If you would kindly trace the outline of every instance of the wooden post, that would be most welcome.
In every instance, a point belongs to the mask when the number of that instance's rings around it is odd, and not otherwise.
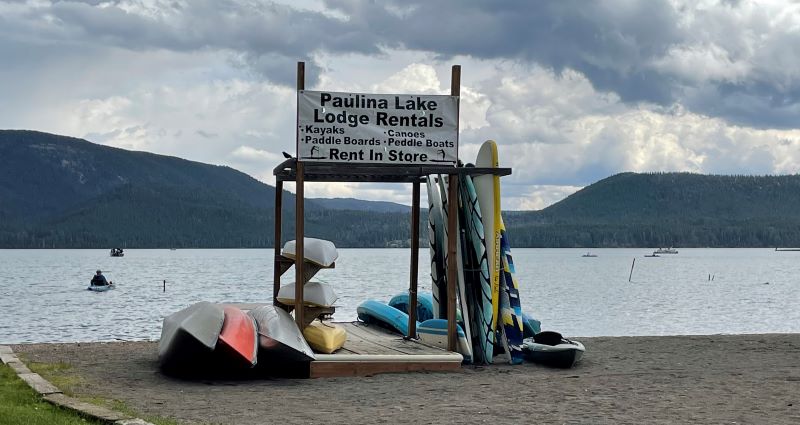
[[[457,199],[458,175],[452,173],[448,180],[448,232],[447,255],[448,260],[447,265],[447,304],[448,326],[448,351],[456,351],[457,344],[456,321],[456,301],[457,261],[457,244],[459,239],[457,221]]]
[[[457,344],[456,321],[456,291],[457,269],[457,253],[456,244],[459,239],[459,235],[457,223],[458,205],[457,191],[459,179],[457,174],[452,174],[449,176],[448,193],[448,237],[447,256],[448,260],[447,267],[447,308],[448,330],[448,351],[456,351]],[[460,89],[461,69],[460,65],[453,65],[451,72],[451,96],[460,96]]]
[[[296,166],[296,207],[295,228],[296,232],[295,267],[296,272],[295,283],[295,319],[298,327],[301,331],[305,328],[303,303],[304,299],[304,212],[304,165],[298,155]],[[304,62],[298,62],[297,69],[297,90],[304,90]],[[299,143],[299,109],[296,115],[296,125],[297,143]],[[299,149],[295,150],[299,155]]]
[[[409,300],[409,311],[408,338],[416,338],[417,305],[418,272],[419,250],[419,234],[420,212],[420,181],[418,179],[413,182],[412,195],[411,228],[411,244],[410,277]]]
[[[629,276],[629,282],[631,282],[633,270],[634,270],[635,262],[635,257],[632,262],[632,264]]]
[[[277,180],[275,188],[275,195],[274,240],[274,262],[273,285],[273,305],[283,305],[277,302],[277,297],[280,287],[280,269],[281,265],[280,262],[282,231],[282,201],[283,181]]]

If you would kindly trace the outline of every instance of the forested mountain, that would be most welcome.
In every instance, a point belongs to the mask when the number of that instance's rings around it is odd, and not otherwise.
[[[726,176],[685,173],[621,173],[588,186],[563,200],[541,211],[533,212],[513,212],[505,215],[516,245],[538,247],[581,247],[692,246],[696,247],[779,246],[800,246],[800,175],[772,176]]]
[[[124,150],[94,144],[84,140],[32,131],[0,130],[0,247],[46,248],[59,247],[85,248],[94,247],[262,247],[273,243],[275,189],[229,167],[209,165],[173,157]],[[333,199],[334,209],[322,205],[329,200],[306,200],[306,231],[308,235],[331,239],[340,246],[387,246],[390,241],[408,239],[408,232],[408,214],[376,213],[388,209],[382,202],[370,209],[368,201],[349,202],[363,211],[341,211],[341,202]],[[292,238],[294,214],[294,194],[284,192],[284,239]]]
[[[106,147],[78,139],[37,132],[0,130],[0,248],[221,247],[269,247],[273,241],[274,188],[228,167],[209,165],[171,157]],[[784,246],[800,246],[800,176],[711,176],[686,173],[622,173],[600,181],[543,210],[503,213],[513,247],[527,247]],[[407,245],[410,235],[409,207],[391,203],[343,199],[309,199],[306,203],[306,235],[333,240],[339,247],[378,247]],[[284,240],[293,239],[294,195],[284,192]],[[424,210],[421,219],[423,247],[427,241],[427,216]]]

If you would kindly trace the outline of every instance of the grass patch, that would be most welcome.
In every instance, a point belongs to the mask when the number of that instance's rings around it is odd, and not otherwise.
[[[5,425],[48,425],[97,424],[101,423],[81,416],[76,413],[62,409],[42,400],[38,394],[23,381],[17,377],[13,369],[5,365],[0,364],[0,422]]]
[[[70,365],[64,362],[54,363],[46,363],[26,361],[25,363],[31,371],[39,374],[58,388],[66,395],[73,397],[85,402],[104,407],[159,425],[179,425],[177,421],[170,419],[154,416],[142,415],[119,400],[106,398],[101,396],[85,395],[76,393],[77,388],[85,384],[84,379],[75,373]]]

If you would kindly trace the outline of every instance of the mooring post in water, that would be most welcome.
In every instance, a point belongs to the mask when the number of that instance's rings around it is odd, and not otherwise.
[[[633,270],[634,270],[635,263],[635,259],[634,257],[632,264],[629,277],[629,282],[631,282]]]
[[[166,280],[163,280],[163,292],[166,292]]]

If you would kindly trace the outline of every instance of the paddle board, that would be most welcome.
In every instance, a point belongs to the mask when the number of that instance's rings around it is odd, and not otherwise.
[[[523,316],[519,294],[519,285],[515,277],[515,269],[507,234],[501,218],[501,285],[500,312],[504,329],[504,334],[507,340],[507,348],[511,357],[511,364],[518,364],[522,363],[524,356],[522,351],[523,337]]]
[[[476,363],[491,364],[493,356],[494,330],[492,323],[492,297],[490,277],[481,212],[472,178],[466,174],[460,177],[459,193],[461,198],[460,211],[464,217],[463,224],[465,231],[465,272],[466,292],[472,320],[470,323],[472,339],[473,358]]]
[[[433,304],[433,312],[434,318],[446,318],[446,279],[444,263],[443,222],[441,211],[441,201],[438,187],[434,180],[434,176],[428,176],[426,185],[427,189],[429,209],[429,236],[431,263],[431,269]]]
[[[500,279],[500,189],[499,176],[493,175],[480,175],[473,178],[479,205],[484,232],[486,250],[492,297],[492,329],[498,330]],[[475,164],[478,168],[497,168],[499,165],[496,142],[488,139],[480,148]]]
[[[463,261],[462,260],[462,249],[461,226],[457,218],[457,222],[456,229],[458,233],[454,236],[456,239],[456,286],[458,297],[458,302],[463,320],[463,323],[467,324],[471,323],[465,290]],[[449,202],[451,201],[448,197],[449,181],[449,177],[444,177],[440,174],[438,179],[442,202],[442,214],[445,223],[449,223]],[[472,348],[470,343],[466,347],[467,353],[460,353],[465,356],[465,361],[471,362],[472,356]],[[444,250],[447,251],[448,238],[452,237],[448,233],[448,229],[445,224]],[[464,330],[467,341],[472,341],[470,326],[465,325]],[[445,255],[445,268],[448,267],[449,256]],[[454,203],[459,201],[455,198]]]

